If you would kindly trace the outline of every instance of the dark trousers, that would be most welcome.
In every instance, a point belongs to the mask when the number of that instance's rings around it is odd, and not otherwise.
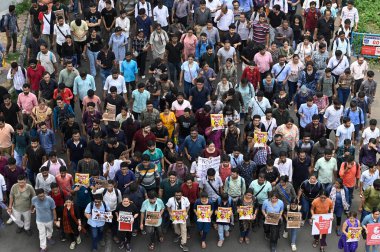
[[[187,27],[187,23],[188,17],[186,16],[181,18],[177,17],[175,17],[179,20],[177,21],[185,26],[183,27]]]
[[[330,134],[332,131],[335,135],[336,130],[334,129],[330,129],[326,128],[326,138],[329,139]]]
[[[82,42],[76,41],[73,42],[77,45],[78,49],[76,56],[77,54],[77,64],[80,65],[81,65],[81,56],[84,50],[84,48],[86,44],[86,42],[84,41]]]
[[[352,95],[356,96],[356,93],[358,93],[360,87],[363,81],[363,79],[357,79],[359,80],[355,80],[354,88],[354,92],[356,92]]]
[[[136,59],[139,70],[139,76],[141,76],[145,75],[146,61],[147,56],[147,52],[143,52],[139,53],[139,54]]]
[[[181,62],[168,62],[168,64],[170,75],[170,80],[173,80],[171,81],[175,82],[179,79],[179,75],[181,70]]]
[[[56,47],[57,53],[61,60],[62,56],[62,45],[56,44]]]
[[[134,89],[135,91],[136,86],[136,82],[134,81],[130,81],[132,82],[125,82],[126,87],[128,91],[128,95],[129,97]]]
[[[321,235],[322,236],[318,235],[314,235],[314,239],[317,241],[320,241],[320,246],[323,247],[327,246],[326,239],[327,235],[325,234]]]
[[[10,49],[11,45],[13,46],[13,52],[16,52],[17,40],[17,33],[13,33],[8,36],[7,37],[6,53],[8,54]],[[13,45],[12,43],[13,41]]]

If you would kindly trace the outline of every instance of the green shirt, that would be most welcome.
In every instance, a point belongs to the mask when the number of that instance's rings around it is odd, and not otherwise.
[[[318,181],[323,184],[330,183],[330,184],[333,182],[334,170],[336,173],[337,169],[337,162],[335,158],[333,157],[328,161],[326,161],[325,157],[322,157],[317,160],[317,161],[314,168],[314,171],[317,172],[318,177]]]
[[[160,174],[162,171],[162,165],[161,161],[164,156],[163,157],[163,153],[160,148],[156,148],[153,154],[149,150],[149,149],[143,152],[143,154],[146,154],[150,156],[150,161],[156,165],[157,165],[158,171]]]
[[[70,72],[66,70],[68,69],[63,69],[61,70],[59,75],[59,79],[58,83],[64,83],[66,87],[72,88],[74,84],[74,80],[78,75],[79,77],[79,73],[77,69],[73,68],[74,69]]]
[[[372,209],[375,207],[379,207],[380,205],[380,191],[375,190],[373,186],[371,186],[365,190],[363,194],[363,195],[365,199],[364,206],[364,210],[368,212],[372,212]]]
[[[175,192],[182,189],[181,188],[182,181],[178,179],[174,185],[171,185],[169,179],[167,178],[160,183],[160,189],[164,190],[163,191],[162,197],[162,201],[166,204],[170,198],[175,196]]]

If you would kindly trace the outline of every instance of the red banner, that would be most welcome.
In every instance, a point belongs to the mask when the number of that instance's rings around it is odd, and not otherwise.
[[[367,227],[367,235],[366,244],[369,245],[379,245],[380,243],[380,223],[371,223],[373,224],[369,224],[365,227]]]

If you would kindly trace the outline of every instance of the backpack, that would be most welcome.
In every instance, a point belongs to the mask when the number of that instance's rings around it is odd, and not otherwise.
[[[243,191],[243,186],[245,186],[245,182],[244,184],[243,181],[242,177],[240,177],[241,191],[242,193]],[[230,177],[228,177],[227,180],[227,190],[226,191],[230,190],[229,189]]]
[[[4,14],[6,15],[2,15],[2,17],[0,21],[0,32],[6,32],[6,28],[5,23],[7,17],[8,20],[9,14]],[[9,21],[7,25],[8,27],[9,25]]]
[[[58,162],[60,165],[60,166],[64,166],[64,164],[62,160],[63,159],[57,158]],[[46,166],[49,170],[51,163],[51,162],[49,159]]]
[[[358,105],[357,107],[359,114],[359,120],[360,124],[359,122],[360,125],[362,121],[362,110]],[[351,108],[348,108],[346,112],[346,117],[349,117],[350,111],[351,113]]]
[[[53,54],[50,50],[49,53],[49,58],[52,64],[54,64],[53,59]],[[40,58],[41,53],[40,51],[37,55],[37,59]]]
[[[121,203],[119,201],[119,190],[116,188],[114,188],[114,189],[116,196],[117,200],[117,204]],[[102,193],[103,198],[105,194],[106,194],[107,190],[105,187]]]
[[[347,42],[346,49],[346,54],[348,50],[348,48],[350,44],[349,40],[346,38],[345,37],[346,44]],[[340,41],[340,40],[338,37],[335,41],[336,46],[336,50],[338,48]]]

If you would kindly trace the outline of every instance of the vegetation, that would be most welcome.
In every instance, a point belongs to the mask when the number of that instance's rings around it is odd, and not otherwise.
[[[23,0],[20,2],[16,2],[12,4],[15,4],[16,8],[16,14],[19,15],[23,14],[24,12],[28,12],[31,6],[31,1],[29,0]]]
[[[379,1],[369,0],[356,0],[355,5],[358,10],[359,14],[359,19],[358,32],[371,33],[380,34],[380,16]]]

